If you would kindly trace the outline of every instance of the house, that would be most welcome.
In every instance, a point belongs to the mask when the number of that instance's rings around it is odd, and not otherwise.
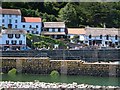
[[[1,16],[0,20],[1,18],[0,22],[0,26],[4,27],[5,28],[9,28],[16,29],[20,30],[18,29],[23,29],[27,31],[28,33],[35,34],[40,34],[41,32],[42,25],[41,18],[39,17],[22,17],[22,15],[20,9],[2,9],[1,7],[0,12],[0,18]]]
[[[85,28],[86,32],[86,37],[85,37],[87,41],[86,43],[89,45],[99,45],[106,46],[104,47],[110,46],[114,44],[115,46],[119,45],[120,36],[119,33],[120,32],[119,29],[113,28],[99,28],[87,27]]]
[[[77,37],[79,41],[79,42],[84,43],[85,39],[85,36],[86,32],[84,28],[68,28],[67,31],[68,29],[68,34],[67,35],[70,39],[71,44],[72,43],[75,43],[73,39],[76,35]]]
[[[3,30],[2,31],[0,37],[0,45],[3,50],[18,50],[16,49],[21,50],[26,48],[26,36],[27,32],[25,30],[21,30],[9,29],[5,29]]]
[[[45,36],[49,36],[56,39],[64,38],[66,35],[67,34],[66,31],[65,23],[63,22],[43,22],[43,28],[41,34]]]
[[[0,16],[2,20],[0,20],[1,22],[0,21],[0,26],[2,26],[6,28],[10,28],[9,27],[13,29],[16,29],[21,28],[21,11],[18,9],[4,9],[0,8]]]
[[[35,34],[40,34],[41,33],[42,23],[41,18],[39,17],[23,17],[21,24],[22,25],[21,28],[26,30],[28,33]]]

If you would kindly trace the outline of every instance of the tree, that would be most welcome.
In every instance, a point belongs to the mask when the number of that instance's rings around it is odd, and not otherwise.
[[[75,5],[70,4],[72,3],[67,3],[66,6],[59,11],[59,19],[60,21],[64,21],[68,27],[75,27],[77,24],[76,19],[77,21],[77,15],[76,10],[74,6]]]

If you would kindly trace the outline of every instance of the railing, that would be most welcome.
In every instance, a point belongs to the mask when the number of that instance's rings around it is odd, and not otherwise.
[[[120,51],[119,49],[101,50],[86,50],[82,49],[84,50],[41,50],[37,51],[39,50],[24,51],[0,51],[1,54],[2,52],[1,56],[6,57],[48,57],[53,60],[78,60],[93,61],[120,61]]]

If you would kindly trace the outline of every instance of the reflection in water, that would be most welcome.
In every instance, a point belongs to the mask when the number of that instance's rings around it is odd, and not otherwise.
[[[49,75],[41,75],[27,74],[19,74],[13,77],[6,75],[8,74],[3,74],[2,76],[2,80],[5,81],[30,81],[39,80],[41,82],[56,82],[65,83],[63,82],[67,83],[71,83],[76,82],[79,84],[86,84],[95,85],[110,86],[120,86],[120,76],[119,78],[115,77],[97,77],[93,76],[95,77],[91,76],[72,76],[62,75],[57,78],[53,78]]]

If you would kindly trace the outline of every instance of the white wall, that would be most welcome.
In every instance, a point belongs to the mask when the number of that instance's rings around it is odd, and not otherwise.
[[[17,25],[18,30],[21,26],[21,15],[11,15],[11,18],[10,15],[4,15],[4,17],[2,17],[2,21],[4,18],[4,22],[1,24],[4,24],[5,27],[8,28],[8,24],[12,24],[12,28],[15,28],[15,25]],[[8,21],[11,20],[11,23]],[[17,23],[15,22],[17,19]]]
[[[19,45],[19,41],[22,40],[22,45],[26,45],[26,35],[22,34],[20,34],[20,38],[16,39],[18,38],[15,38],[15,34],[14,33],[13,38],[8,38],[8,35],[7,34],[3,34],[2,37],[2,44],[5,45],[6,45],[6,40],[9,40],[9,44],[13,44],[11,42],[12,40],[16,40],[18,45]]]
[[[0,26],[2,26],[2,14],[0,14]]]
[[[31,31],[35,31],[34,32],[35,34],[37,30],[39,32],[37,33],[40,34],[41,33],[42,23],[43,22],[35,23],[36,22],[33,23],[29,22],[31,23],[26,22],[22,22],[21,25],[21,29],[25,29],[25,30],[30,32],[31,34]],[[23,25],[25,25],[25,28],[23,28]],[[38,28],[35,27],[37,26],[35,25],[38,25]],[[36,30],[31,29],[33,28],[35,28]],[[30,25],[33,27],[31,28],[30,28]]]

